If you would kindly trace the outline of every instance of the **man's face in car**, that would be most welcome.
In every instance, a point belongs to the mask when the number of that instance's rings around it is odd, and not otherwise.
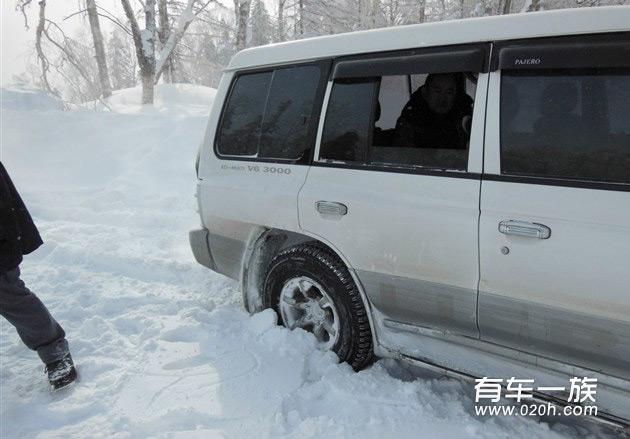
[[[442,115],[447,113],[453,108],[456,92],[456,86],[455,79],[450,75],[435,75],[431,80],[423,89],[422,95],[431,110],[436,113]]]

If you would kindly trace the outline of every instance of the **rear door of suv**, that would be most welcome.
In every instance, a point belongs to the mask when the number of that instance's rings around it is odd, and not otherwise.
[[[213,146],[204,151],[200,161],[198,189],[203,221],[209,232],[209,239],[217,271],[234,278],[239,278],[245,246],[253,229],[259,226],[273,227],[295,231],[298,227],[296,204],[297,195],[306,178],[311,157],[330,65],[330,60],[256,69],[224,75],[219,91],[226,94],[219,120],[211,119],[210,124],[217,124],[216,133],[208,132]]]
[[[507,42],[496,44],[489,88],[486,139],[485,172],[482,183],[480,234],[481,275],[479,293],[479,328],[483,340],[625,378],[630,378],[630,33]]]
[[[478,231],[480,176],[482,160],[484,109],[487,78],[488,45],[482,44],[417,50],[342,58],[335,61],[325,100],[326,116],[320,127],[316,156],[298,200],[300,227],[326,242],[341,253],[355,271],[374,307],[384,316],[386,324],[403,324],[433,328],[474,337],[478,335],[476,316],[478,272]],[[401,139],[401,115],[410,104],[411,95],[419,97],[429,82],[439,89],[435,93],[457,93],[450,107],[468,115],[459,119],[452,127],[453,140],[451,144],[432,144],[420,128],[412,141]],[[416,121],[412,118],[408,124],[412,129]]]

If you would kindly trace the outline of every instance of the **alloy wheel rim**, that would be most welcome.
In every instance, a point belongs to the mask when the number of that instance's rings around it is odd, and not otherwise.
[[[339,336],[339,320],[337,311],[331,297],[317,281],[305,276],[288,279],[282,288],[280,295],[279,308],[284,324],[290,329],[301,328],[312,333],[324,349],[331,349],[337,341]]]

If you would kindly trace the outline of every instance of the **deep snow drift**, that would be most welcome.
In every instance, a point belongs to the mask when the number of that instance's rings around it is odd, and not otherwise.
[[[275,325],[275,316],[270,310],[251,317],[241,309],[238,285],[197,265],[188,249],[187,232],[198,225],[194,196],[194,161],[214,91],[205,87],[159,86],[156,108],[143,109],[139,104],[139,89],[117,92],[106,109],[61,111],[49,99],[30,92],[25,100],[12,91],[2,108],[2,160],[25,199],[47,243],[22,263],[23,279],[42,299],[66,329],[81,380],[71,388],[54,394],[48,390],[38,358],[21,344],[14,329],[0,318],[0,438],[28,437],[308,437],[415,438],[426,437],[569,437],[597,431],[583,426],[541,423],[531,418],[478,418],[473,414],[472,385],[450,380],[414,376],[395,362],[385,360],[358,374],[336,360],[335,355],[317,350],[314,337],[300,330],[291,332]]]

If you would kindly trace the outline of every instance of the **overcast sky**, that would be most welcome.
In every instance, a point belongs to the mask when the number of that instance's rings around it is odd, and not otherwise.
[[[27,11],[30,29],[25,29],[23,15],[15,9],[16,0],[0,0],[2,20],[1,39],[1,61],[0,66],[2,86],[12,84],[14,76],[25,71],[28,56],[35,58],[34,51],[34,41],[39,9],[38,0],[33,0]],[[80,10],[85,0],[48,0],[46,10],[46,17],[60,25],[69,36],[73,36],[80,27],[89,32],[89,26],[85,14],[74,16],[65,20],[63,19]],[[98,0],[98,5],[113,13],[116,17],[125,17],[120,0]],[[101,18],[100,23],[103,33],[107,33],[115,26],[107,20]],[[275,0],[263,0],[271,14],[275,4]],[[222,14],[226,14],[226,10],[218,7]],[[229,7],[232,2],[221,2]]]
[[[33,52],[35,33],[39,8],[38,1],[34,0],[28,10],[29,25],[30,29],[26,30],[24,26],[24,20],[21,13],[15,10],[16,0],[0,0],[2,17],[1,44],[1,82],[3,86],[11,83],[14,75],[21,73],[25,70],[27,56]],[[80,0],[56,0],[47,2],[46,14],[48,18],[59,23],[68,34],[72,34],[81,24],[82,17],[76,16],[63,22],[64,18],[79,10]],[[118,15],[122,15],[118,0],[100,0],[98,4],[113,11]],[[101,20],[101,28],[108,31],[109,27],[105,20]]]
[[[17,74],[24,70],[25,61],[24,60],[29,41],[32,37],[34,30],[30,31],[25,30],[22,17],[14,10],[15,0],[1,0],[2,27],[1,32],[1,50],[2,48],[1,79],[2,85],[9,83],[13,75]]]

